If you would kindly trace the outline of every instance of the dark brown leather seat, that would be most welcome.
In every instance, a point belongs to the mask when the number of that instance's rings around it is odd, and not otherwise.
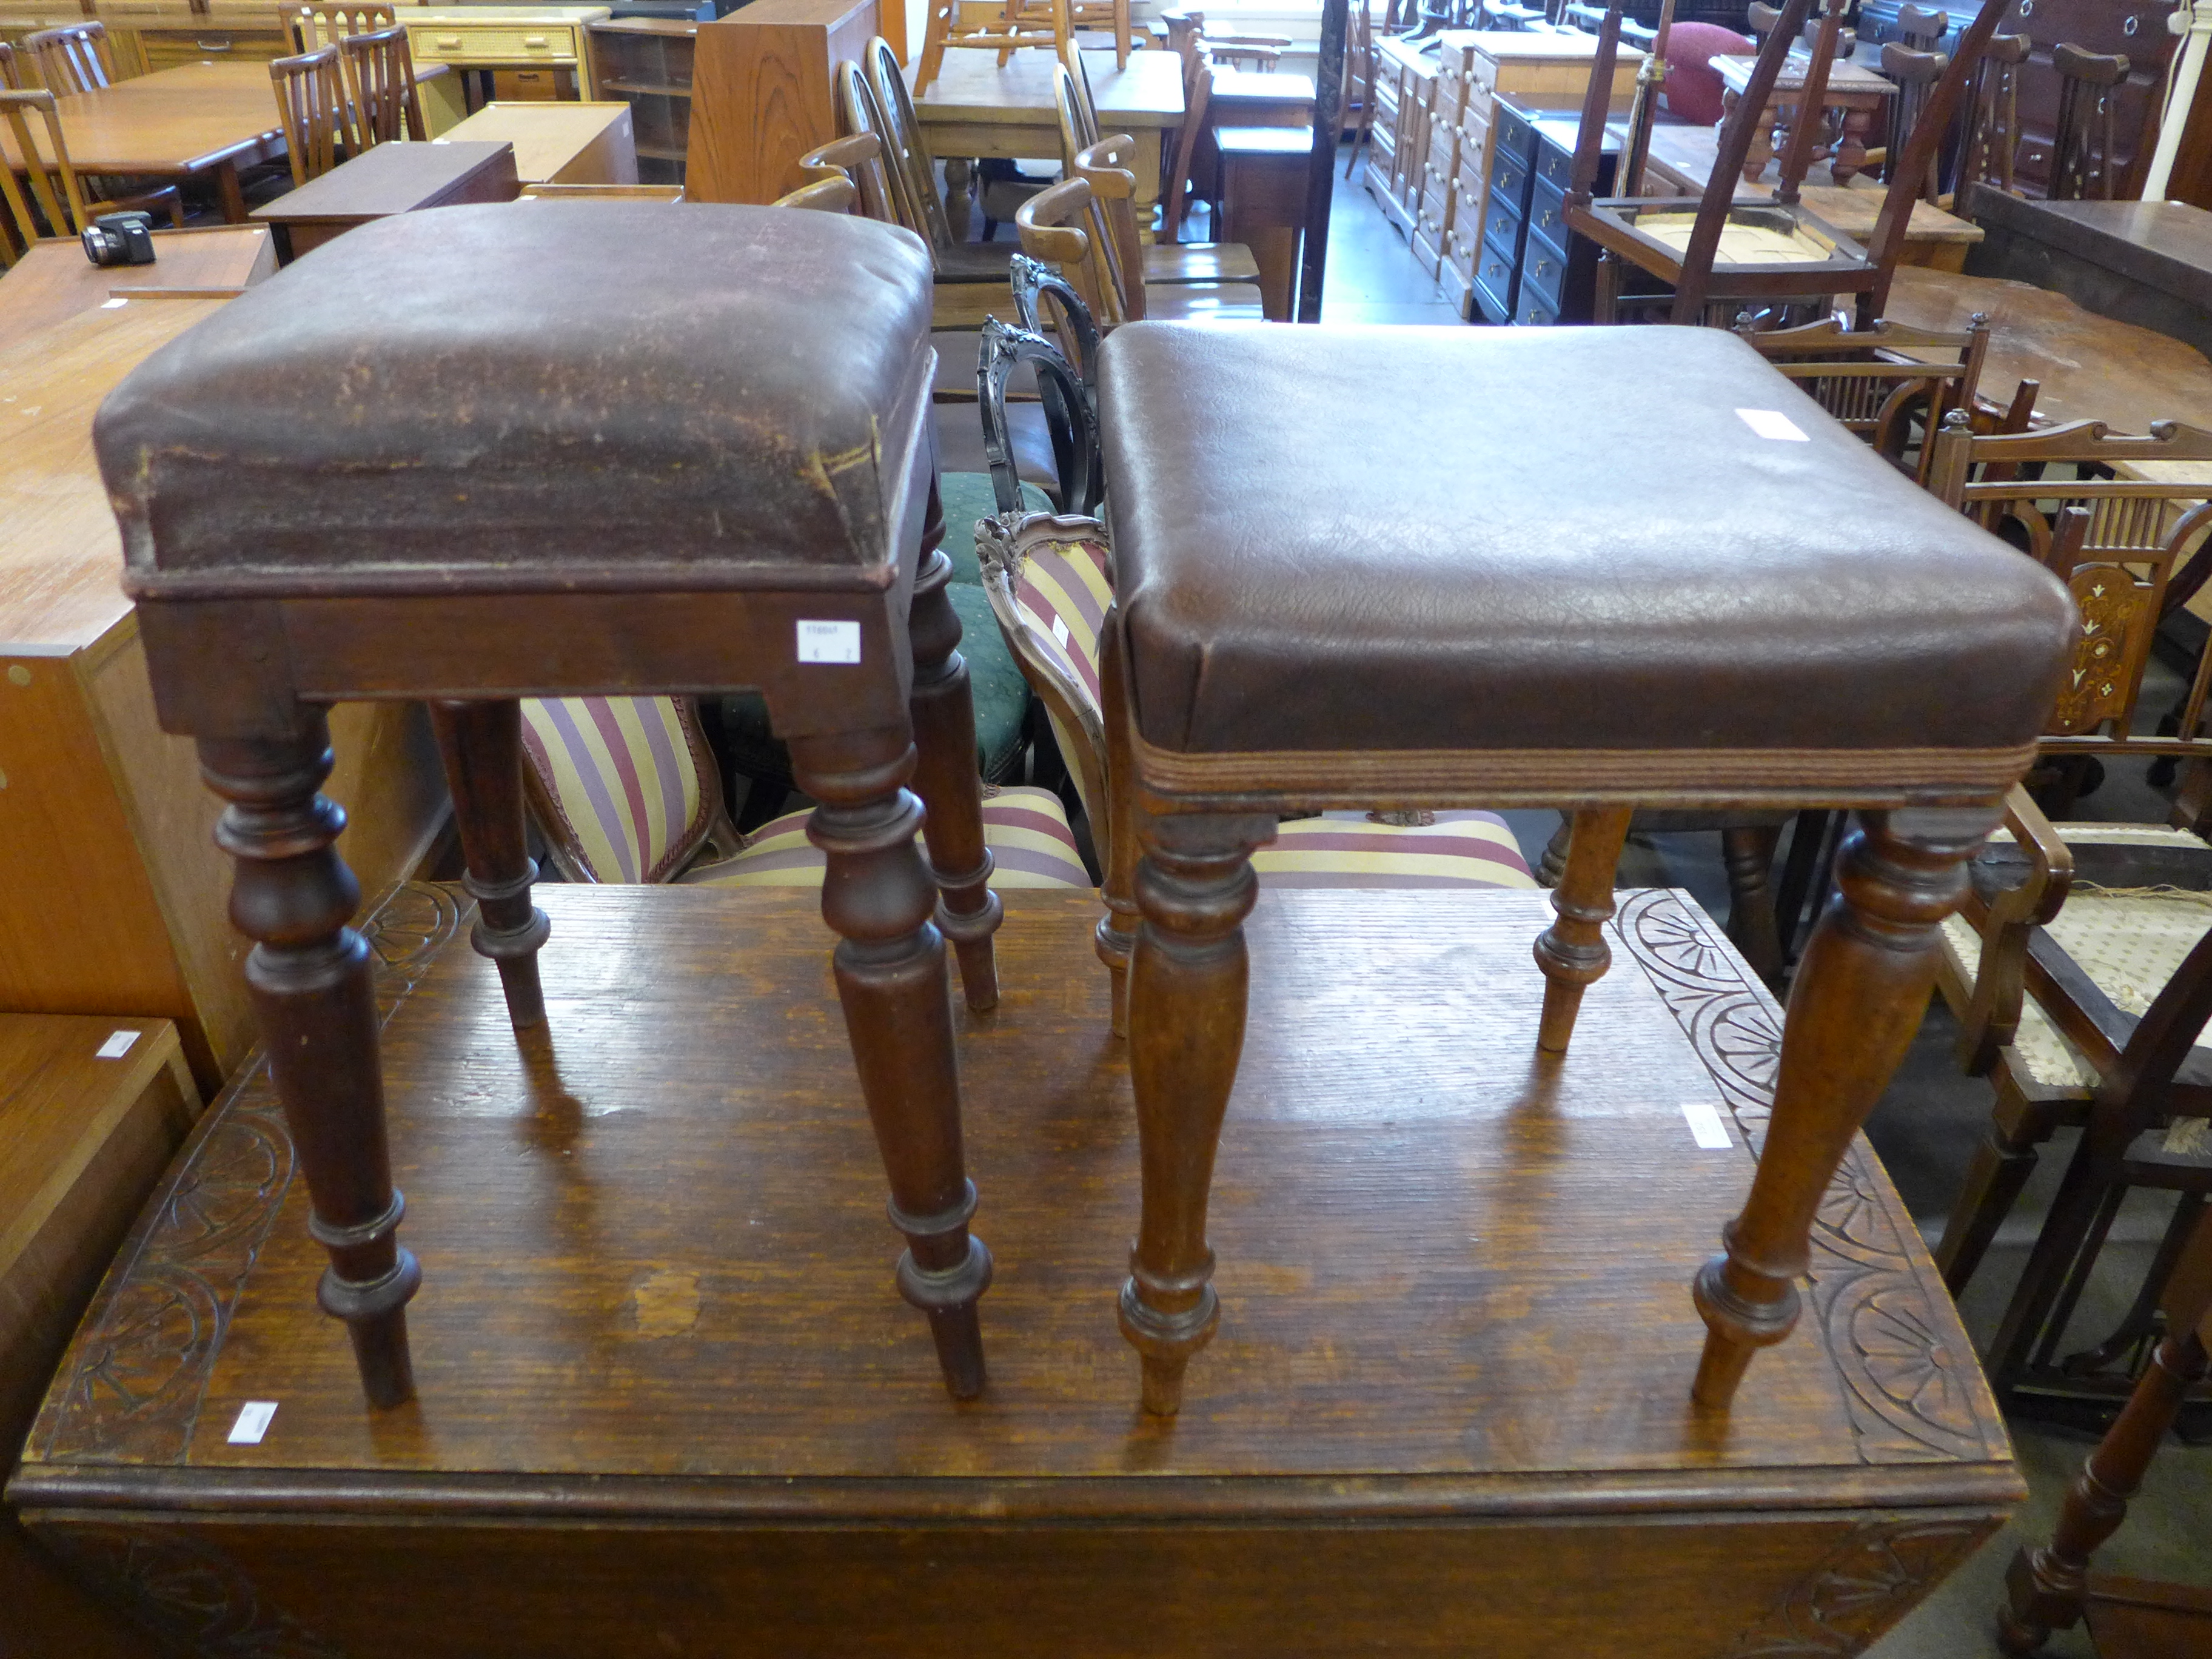
[[[2040,568],[1905,481],[1728,333],[1701,330],[1282,330],[1139,323],[1109,336],[1100,364],[1106,473],[1135,704],[1146,742],[1176,751],[1960,750],[2023,755],[2039,732],[2054,688],[2051,642],[2068,624],[2066,595]],[[1806,441],[1760,437],[1740,409],[1779,410]]]
[[[878,453],[929,389],[929,261],[921,241],[903,230],[846,216],[704,204],[677,215],[651,203],[545,201],[522,213],[500,204],[395,216],[360,228],[307,269],[343,282],[344,303],[304,307],[289,282],[251,291],[135,371],[103,407],[95,430],[108,481],[127,518],[154,503],[161,519],[126,534],[134,592],[178,591],[196,572],[317,570],[351,591],[406,584],[422,574],[460,586],[516,585],[526,573],[621,565],[720,586],[776,586],[796,566],[809,582],[880,588],[894,580],[897,539],[885,515],[905,511],[909,456]],[[743,270],[743,283],[690,282],[684,274]]]

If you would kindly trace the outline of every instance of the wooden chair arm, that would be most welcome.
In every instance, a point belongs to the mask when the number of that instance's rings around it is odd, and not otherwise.
[[[2025,969],[2032,933],[2055,918],[2069,894],[2074,873],[2073,854],[2034,804],[2023,786],[2015,786],[2007,795],[2004,821],[2030,861],[2027,878],[2019,886],[2000,893],[1984,904],[1970,897],[1965,913],[1976,922],[1981,939],[1980,960],[1966,1009],[1961,1017],[1958,1054],[1970,1074],[1984,1074],[1995,1062],[1998,1050],[2012,1041],[2017,1031],[2025,999]]]
[[[1135,178],[1128,165],[1136,155],[1134,139],[1126,134],[1108,137],[1079,152],[1073,159],[1073,172],[1089,185],[1094,196],[1105,200],[1133,200]]]
[[[1054,185],[1022,204],[1016,212],[1016,224],[1022,251],[1030,258],[1066,267],[1080,267],[1089,256],[1090,242],[1086,232],[1064,221],[1082,216],[1092,198],[1090,185],[1079,177]]]
[[[775,199],[772,204],[777,207],[851,214],[859,198],[858,189],[842,172],[832,171],[829,176],[822,177]]]
[[[879,159],[883,149],[878,135],[863,132],[840,138],[820,146],[799,158],[798,166],[810,183],[851,178],[850,169]]]

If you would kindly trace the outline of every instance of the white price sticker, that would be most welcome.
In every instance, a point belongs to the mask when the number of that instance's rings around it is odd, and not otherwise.
[[[1071,630],[1064,619],[1055,617],[1052,624],[1052,630],[1057,642],[1064,648],[1068,647],[1071,638]]]
[[[1698,1147],[1703,1150],[1728,1150],[1734,1144],[1717,1108],[1709,1102],[1684,1103],[1681,1109]]]
[[[801,663],[856,665],[861,661],[860,629],[858,621],[799,620],[797,623],[797,660]]]
[[[1735,411],[1759,437],[1774,441],[1808,442],[1808,435],[1784,414],[1778,410],[1739,408]]]
[[[121,1058],[128,1053],[141,1034],[137,1031],[126,1030],[116,1030],[104,1041],[96,1051],[96,1057],[111,1060]]]
[[[278,1407],[278,1401],[249,1401],[243,1404],[228,1437],[229,1443],[251,1445],[261,1443]]]

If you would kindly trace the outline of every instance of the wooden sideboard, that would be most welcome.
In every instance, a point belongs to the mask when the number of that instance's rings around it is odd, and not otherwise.
[[[695,72],[696,22],[652,18],[612,19],[592,25],[594,100],[624,100],[631,106],[639,180],[647,184],[685,184]]]
[[[881,0],[755,0],[728,17],[697,26],[686,193],[691,200],[765,204],[804,183],[797,158],[837,137],[833,85],[837,64],[860,58],[869,39],[887,30]]]
[[[133,608],[119,590],[121,541],[90,447],[91,417],[107,392],[141,359],[218,307],[220,300],[137,298],[104,303],[0,351],[0,400],[10,409],[8,444],[0,447],[0,1011],[167,1018],[174,1021],[196,1076],[210,1091],[242,1060],[254,1037],[241,967],[244,945],[228,920],[228,862],[210,841],[220,804],[200,780],[192,744],[159,730]],[[416,867],[447,816],[442,774],[422,710],[409,703],[338,705],[331,714],[337,767],[326,790],[352,817],[338,847],[370,894]]]
[[[402,15],[416,63],[449,64],[467,83],[483,75],[520,71],[550,74],[556,97],[579,99],[593,80],[591,27],[611,16],[606,5],[469,5],[406,9]],[[471,90],[465,101],[472,108],[489,100],[491,88],[479,85]]]

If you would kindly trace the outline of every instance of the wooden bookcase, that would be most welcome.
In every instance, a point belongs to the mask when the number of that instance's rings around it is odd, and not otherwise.
[[[682,185],[685,181],[692,100],[693,70],[698,24],[684,21],[643,18],[601,21],[592,27],[594,71],[592,98],[602,100],[627,100],[632,107],[640,182]]]

